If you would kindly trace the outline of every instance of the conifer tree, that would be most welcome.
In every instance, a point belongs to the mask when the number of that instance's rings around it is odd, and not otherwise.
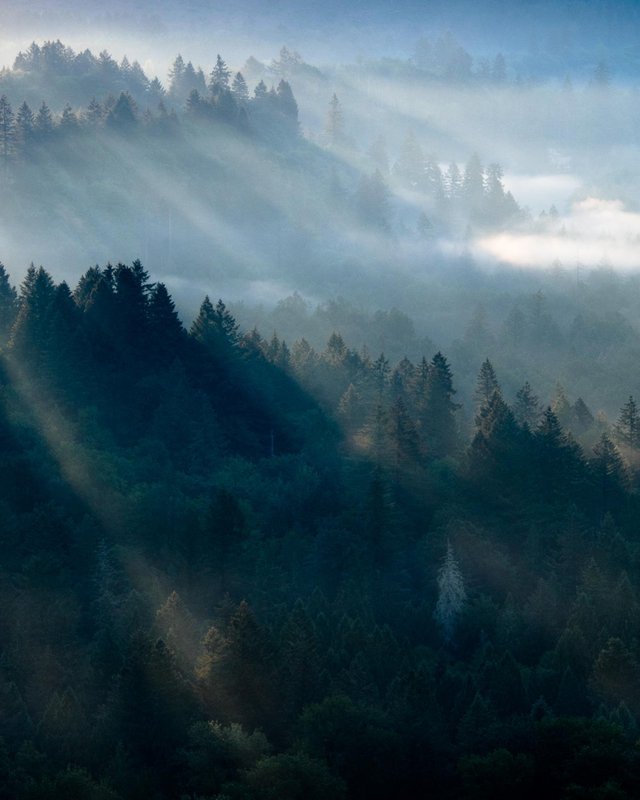
[[[35,118],[30,106],[24,101],[18,110],[16,117],[16,140],[23,152],[28,152],[33,143],[35,128]]]
[[[50,137],[54,130],[52,114],[48,106],[43,102],[38,111],[35,122],[35,129],[38,141],[41,142],[45,142]]]
[[[465,204],[470,212],[474,215],[481,211],[483,205],[485,189],[484,182],[484,174],[482,164],[477,154],[473,154],[467,163],[464,172],[462,184],[462,193]]]
[[[222,57],[218,54],[216,59],[216,63],[210,75],[209,88],[212,93],[222,90],[228,90],[231,73]]]
[[[90,102],[84,115],[84,118],[87,124],[92,127],[96,127],[103,121],[104,113],[102,106],[94,96]]]
[[[185,338],[185,332],[175,309],[175,305],[164,284],[158,282],[151,291],[147,308],[148,327],[151,344],[154,348],[162,352],[162,358],[176,354],[179,350]]]
[[[392,463],[397,478],[401,470],[414,467],[418,462],[420,451],[417,431],[402,397],[397,397],[389,412],[388,423],[388,433],[392,451]]]
[[[539,399],[534,393],[528,381],[527,381],[517,393],[514,408],[514,413],[516,420],[522,427],[526,427],[530,430],[534,429],[540,416]]]
[[[493,367],[488,358],[482,364],[478,376],[476,386],[474,393],[474,399],[479,409],[488,404],[495,392],[501,395],[501,390]]]
[[[622,408],[617,421],[614,426],[614,436],[619,443],[631,448],[638,448],[640,445],[640,414],[633,396],[629,396],[628,400]]]
[[[457,427],[455,415],[460,406],[452,400],[456,392],[453,386],[453,381],[450,366],[441,352],[436,353],[428,367],[424,389],[424,396],[418,400],[420,413],[420,427],[425,440],[425,444],[427,455],[432,458],[442,458],[455,452],[457,444]]]
[[[435,618],[440,628],[445,642],[452,643],[459,618],[466,603],[467,595],[464,579],[461,572],[450,541],[448,541],[446,555],[438,573],[438,598],[435,613]]]
[[[249,98],[248,88],[245,80],[241,72],[237,72],[233,80],[232,87],[232,91],[238,104],[246,104]]]
[[[16,315],[18,310],[17,295],[15,288],[10,283],[9,278],[4,266],[0,261],[0,345],[4,346],[7,343],[11,329],[15,323]]]
[[[277,94],[278,106],[281,112],[290,124],[292,130],[297,132],[298,126],[298,106],[289,83],[283,79],[281,79],[276,90]]]
[[[32,361],[37,365],[43,354],[47,345],[52,306],[55,295],[54,283],[48,273],[40,266],[37,270],[32,263],[20,288],[19,309],[15,323],[12,330],[10,344],[12,351],[24,356],[29,352]]]
[[[14,113],[6,95],[0,96],[0,158],[5,169],[6,169],[15,152],[16,138],[16,130]]]
[[[622,495],[623,490],[627,483],[627,476],[623,461],[615,445],[607,433],[603,432],[598,442],[593,449],[594,456],[591,463],[602,506],[602,515],[609,509],[611,504]]]

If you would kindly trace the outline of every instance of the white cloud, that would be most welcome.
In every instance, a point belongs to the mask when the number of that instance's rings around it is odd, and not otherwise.
[[[483,261],[492,260],[518,267],[549,267],[559,261],[564,267],[573,268],[577,264],[594,267],[604,264],[615,269],[630,270],[640,269],[640,214],[626,209],[621,201],[590,197],[573,204],[569,212],[528,232],[506,232],[477,239],[473,245],[474,256]]]

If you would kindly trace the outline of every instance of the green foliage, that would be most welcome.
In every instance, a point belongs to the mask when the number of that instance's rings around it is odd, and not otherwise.
[[[511,409],[488,360],[482,366],[475,431],[466,431],[452,369],[443,353],[395,362],[354,348],[336,328],[324,350],[244,333],[225,303],[206,300],[187,334],[166,288],[136,262],[88,269],[73,292],[42,269],[29,268],[17,300],[4,270],[0,274],[0,309],[7,335],[0,386],[0,513],[3,559],[0,574],[0,787],[6,797],[172,798],[181,796],[247,798],[351,797],[358,798],[417,797],[633,797],[640,770],[635,742],[640,705],[637,506],[629,441],[617,448],[582,401],[569,404],[568,431],[549,407],[542,415],[526,382]],[[404,316],[377,320],[388,336],[414,336]],[[573,435],[598,440],[588,460]],[[462,372],[461,397],[468,402],[474,374]],[[519,386],[505,367],[505,387]]]

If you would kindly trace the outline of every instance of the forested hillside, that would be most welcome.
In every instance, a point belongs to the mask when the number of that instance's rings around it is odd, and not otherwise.
[[[389,363],[382,353],[354,350],[336,330],[322,350],[240,329],[222,301],[206,298],[187,333],[165,288],[136,263],[89,269],[73,289],[32,266],[16,294],[4,269],[0,281],[2,356],[1,425],[0,723],[2,796],[9,798],[358,798],[635,797],[640,776],[637,719],[639,705],[637,475],[640,421],[634,399],[621,395],[619,420],[610,429],[594,420],[584,401],[544,409],[527,383],[509,404],[490,361],[476,364],[475,420],[462,425],[455,381],[445,353],[424,352],[422,360]]]

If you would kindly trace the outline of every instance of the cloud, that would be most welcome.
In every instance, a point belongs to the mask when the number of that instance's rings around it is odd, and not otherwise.
[[[627,209],[621,201],[590,197],[573,204],[568,213],[533,226],[532,230],[524,232],[505,232],[477,239],[472,248],[474,255],[481,261],[495,261],[517,267],[527,268],[531,267],[546,268],[558,263],[567,268],[578,266],[595,267],[605,265],[614,269],[632,271],[640,269],[640,214]]]

